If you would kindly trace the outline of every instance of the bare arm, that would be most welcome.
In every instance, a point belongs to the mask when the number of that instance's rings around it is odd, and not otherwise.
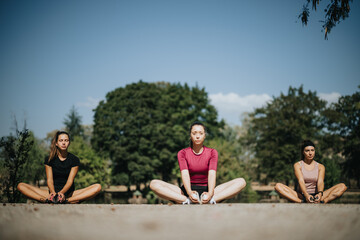
[[[320,164],[319,165],[319,172],[317,184],[317,189],[319,193],[315,196],[315,200],[316,202],[320,202],[321,201],[323,197],[324,185],[325,169],[324,165]]]
[[[181,171],[181,175],[183,184],[186,191],[189,197],[192,202],[198,202],[198,200],[192,196],[195,191],[192,191],[191,186],[189,170],[187,169],[185,169]]]
[[[314,202],[309,198],[311,197],[307,192],[305,184],[301,170],[301,167],[299,163],[298,162],[294,164],[294,169],[295,175],[297,179],[301,190],[305,197],[307,202]]]
[[[47,183],[50,193],[51,195],[51,193],[55,193],[53,178],[53,176],[52,167],[47,165],[45,165],[46,174],[47,178]]]
[[[208,193],[207,191],[208,198],[201,201],[204,203],[208,203],[210,201],[214,194],[214,191],[216,183],[216,171],[214,170],[209,170],[208,175]]]
[[[68,178],[66,183],[62,189],[62,190],[59,191],[59,193],[64,194],[69,190],[72,185],[74,181],[74,179],[78,171],[79,166],[74,166],[76,167],[72,167]]]

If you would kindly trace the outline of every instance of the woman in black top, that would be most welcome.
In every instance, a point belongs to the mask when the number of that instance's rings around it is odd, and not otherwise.
[[[45,203],[78,203],[91,198],[98,194],[101,189],[101,184],[94,184],[83,189],[75,190],[74,183],[74,179],[78,171],[80,163],[79,159],[74,155],[68,152],[67,150],[70,144],[69,133],[62,131],[58,131],[53,138],[51,145],[51,149],[49,158],[45,159],[45,165],[47,180],[48,190],[41,189],[37,187],[24,183],[19,183],[17,189],[29,198]]]

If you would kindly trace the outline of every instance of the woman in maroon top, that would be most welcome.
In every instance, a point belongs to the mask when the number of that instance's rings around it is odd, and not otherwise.
[[[238,194],[246,185],[244,178],[238,178],[215,187],[216,183],[216,175],[218,158],[218,154],[216,150],[207,147],[203,145],[206,135],[206,130],[204,125],[199,122],[194,122],[190,128],[190,147],[183,149],[178,152],[178,161],[181,172],[181,176],[183,184],[181,187],[167,183],[161,180],[152,180],[149,187],[160,197],[177,203],[188,204],[194,203],[207,204],[207,203],[214,204],[223,200],[231,198]]]
[[[298,181],[297,191],[281,183],[277,183],[275,186],[275,190],[283,197],[287,199],[292,202],[301,203],[301,202],[312,203],[327,203],[340,197],[346,191],[347,187],[342,183],[335,185],[324,192],[324,183],[325,169],[324,165],[319,163],[314,160],[315,154],[315,146],[313,142],[309,140],[304,140],[301,146],[301,153],[302,157],[301,161],[294,163],[294,169],[295,175]]]

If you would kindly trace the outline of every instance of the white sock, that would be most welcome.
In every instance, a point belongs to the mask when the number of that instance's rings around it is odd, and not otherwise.
[[[187,205],[192,203],[191,202],[189,198],[188,198],[183,202],[182,203],[183,205]]]
[[[213,196],[209,202],[211,204],[216,204],[216,200],[215,202],[214,198]]]

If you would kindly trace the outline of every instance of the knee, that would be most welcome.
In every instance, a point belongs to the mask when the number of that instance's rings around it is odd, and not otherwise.
[[[236,180],[235,178],[235,183],[237,187],[241,190],[242,189],[246,186],[246,182],[244,178],[237,178]]]
[[[343,183],[338,184],[340,185],[340,188],[342,193],[346,191],[347,190],[347,186]]]
[[[154,191],[155,191],[159,188],[160,184],[160,181],[155,179],[151,181],[150,184],[150,189]]]
[[[24,184],[26,183],[20,183],[17,185],[17,189],[21,192],[22,192],[26,185]]]
[[[100,184],[94,184],[93,186],[95,191],[97,192],[95,193],[99,193],[100,192],[102,188]]]
[[[282,184],[280,183],[276,183],[275,187],[274,188],[276,192],[280,192],[282,189]]]

